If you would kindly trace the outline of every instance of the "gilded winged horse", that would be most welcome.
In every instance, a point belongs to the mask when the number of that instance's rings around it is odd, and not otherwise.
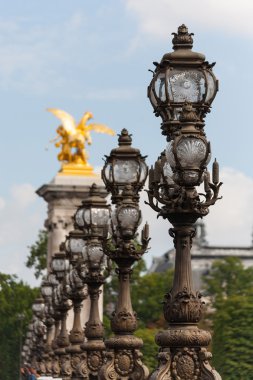
[[[55,142],[55,147],[61,147],[61,151],[58,155],[58,160],[66,163],[70,163],[86,165],[88,164],[88,155],[86,149],[86,143],[91,146],[92,142],[91,135],[91,131],[94,131],[98,133],[103,133],[111,135],[115,135],[115,132],[104,124],[100,124],[94,123],[87,124],[87,121],[93,118],[92,112],[85,112],[83,116],[78,124],[76,124],[75,120],[71,115],[64,111],[59,109],[52,108],[48,108],[47,111],[51,112],[56,117],[61,120],[62,124],[58,127],[56,131],[58,135],[55,139],[51,140],[51,142]],[[71,150],[74,149],[74,152]]]

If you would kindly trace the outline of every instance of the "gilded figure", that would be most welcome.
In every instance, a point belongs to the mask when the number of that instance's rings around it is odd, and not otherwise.
[[[56,117],[61,120],[61,125],[56,129],[57,135],[51,142],[55,142],[55,147],[62,149],[58,155],[58,159],[62,164],[62,171],[70,167],[72,171],[77,165],[80,169],[82,167],[90,171],[92,168],[88,162],[88,154],[86,148],[86,144],[90,145],[92,144],[91,131],[94,131],[98,133],[104,133],[110,135],[115,135],[115,132],[110,128],[103,124],[91,123],[87,124],[88,121],[93,118],[92,112],[85,112],[78,125],[72,115],[62,110],[53,108],[49,108],[46,110],[50,112]]]

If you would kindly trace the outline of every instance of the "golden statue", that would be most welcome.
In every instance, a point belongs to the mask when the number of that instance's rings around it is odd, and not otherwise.
[[[55,147],[61,147],[61,151],[58,155],[58,160],[63,163],[60,172],[61,174],[70,175],[81,175],[92,176],[94,175],[93,168],[88,162],[88,156],[85,144],[91,145],[92,141],[90,132],[93,131],[100,133],[105,133],[111,135],[115,135],[114,131],[105,125],[92,123],[86,124],[93,116],[91,112],[85,112],[78,125],[76,123],[73,117],[65,111],[52,108],[46,109],[61,120],[62,124],[56,130],[58,136],[49,142],[55,142]]]

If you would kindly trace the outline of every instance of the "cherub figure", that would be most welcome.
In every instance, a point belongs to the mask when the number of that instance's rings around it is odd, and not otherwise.
[[[56,131],[58,135],[53,141],[57,141],[55,144],[56,148],[61,146],[61,151],[58,155],[58,160],[67,163],[80,164],[84,165],[88,165],[88,155],[86,149],[86,142],[89,146],[92,142],[90,131],[94,131],[98,133],[105,133],[111,135],[115,135],[114,131],[108,127],[102,124],[96,124],[94,123],[86,124],[93,116],[90,112],[86,112],[83,116],[78,125],[72,116],[66,112],[62,110],[52,108],[46,109],[61,120],[62,124],[58,127]]]

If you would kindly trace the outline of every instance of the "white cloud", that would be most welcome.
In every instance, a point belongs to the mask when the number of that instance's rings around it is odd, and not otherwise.
[[[4,199],[0,197],[0,210],[4,209],[6,203]]]
[[[61,23],[48,25],[46,24],[36,25],[29,23],[29,19],[18,18],[6,21],[0,18],[0,83],[2,88],[17,89],[23,92],[27,91],[42,95],[51,89],[57,90],[66,87],[66,81],[70,86],[71,78],[67,81],[61,73],[62,68],[67,62],[73,65],[78,64],[77,57],[79,53],[75,46],[81,42],[80,36],[85,34],[86,44],[89,45],[88,41],[90,34],[85,33],[86,17],[82,12],[78,12],[71,15]]]
[[[24,208],[26,207],[35,201],[37,197],[35,193],[35,191],[34,187],[30,184],[21,184],[19,185],[13,185],[11,189],[11,194],[17,206]]]
[[[205,218],[206,222],[209,245],[218,244],[230,246],[236,245],[241,246],[251,245],[253,227],[253,215],[252,211],[253,207],[253,179],[240,172],[230,168],[224,168],[221,173],[220,177],[223,183],[220,192],[223,198],[217,202],[214,206],[210,207],[210,214]]]
[[[34,187],[30,184],[17,184],[12,187],[9,193],[9,196],[4,199],[0,197],[0,205],[1,201],[5,205],[4,208],[0,209],[0,272],[12,274],[16,274],[25,281],[33,285],[37,284],[33,274],[33,270],[26,268],[24,263],[28,254],[28,246],[34,243],[37,238],[39,229],[43,228],[46,208],[40,199],[36,196]]]
[[[214,206],[210,207],[210,213],[203,220],[206,225],[207,235],[207,239],[210,245],[233,246],[250,246],[253,228],[253,179],[234,169],[228,168],[224,168],[220,174],[220,178],[223,183],[220,192],[223,198],[217,202]],[[143,199],[147,199],[147,195],[143,194],[141,198],[143,217],[143,222],[148,221],[150,225],[150,231],[151,239],[150,244],[151,248],[150,252],[145,254],[146,262],[150,265],[152,256],[160,256],[173,246],[172,238],[169,236],[168,231],[171,226],[168,221],[161,218],[156,219],[157,213],[148,206],[143,204]]]
[[[153,0],[125,0],[127,10],[136,15],[138,19],[140,32],[144,34],[149,34],[155,37],[167,37],[170,31],[176,31],[178,26],[184,23],[192,30],[197,27],[228,33],[241,35],[253,38],[253,28],[252,24],[253,4],[252,0],[243,0],[239,1],[235,0],[226,1],[214,0],[182,0],[178,3],[173,0],[158,0],[154,2]]]

